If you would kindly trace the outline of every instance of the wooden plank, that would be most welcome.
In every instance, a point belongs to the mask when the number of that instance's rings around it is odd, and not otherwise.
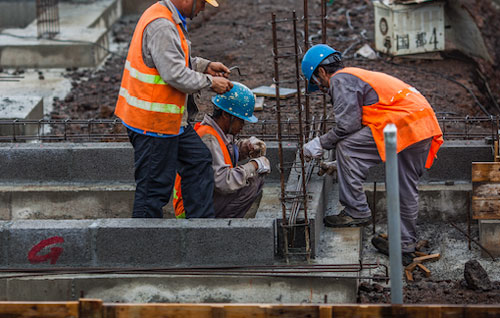
[[[146,317],[165,318],[213,318],[213,313],[212,306],[204,304],[105,304],[105,318],[142,318]]]
[[[22,317],[47,317],[54,318],[78,317],[78,312],[79,302],[45,302],[41,303],[29,302],[0,302],[0,317],[7,317],[11,318]]]
[[[405,269],[405,273],[407,281],[413,281],[413,275],[411,271],[407,269]]]
[[[293,306],[283,305],[273,305],[266,308],[266,318],[288,317],[291,318],[315,318],[319,317],[319,307],[312,305],[302,305],[298,306],[298,305]]]
[[[473,219],[500,219],[500,199],[496,199],[490,200],[486,199],[482,199],[472,196],[472,202],[471,206]]]
[[[472,177],[471,175],[472,182],[500,182],[500,162],[473,162],[472,165]]]
[[[435,261],[440,259],[440,254],[438,253],[429,255],[425,256],[422,256],[414,258],[414,262],[418,263],[428,261]]]
[[[414,253],[417,257],[420,256],[426,256],[430,254],[422,252],[418,251],[415,251]]]
[[[241,305],[235,304],[233,305],[227,305],[223,306],[224,315],[221,317],[228,318],[244,318],[248,317],[255,318],[266,318],[266,306],[252,305]]]
[[[102,318],[103,316],[103,304],[102,300],[98,299],[80,299],[79,302],[79,317],[82,318]]]
[[[418,265],[417,263],[417,267],[424,272],[424,273],[426,277],[430,277],[431,275],[431,271],[426,267],[424,265],[419,263]]]
[[[479,199],[483,198],[484,199],[495,199],[500,200],[500,183],[483,183],[475,182],[477,183],[473,183],[473,190],[472,194],[474,198],[475,197]]]

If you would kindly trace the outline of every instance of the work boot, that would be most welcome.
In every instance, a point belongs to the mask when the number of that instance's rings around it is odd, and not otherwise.
[[[346,227],[361,226],[369,224],[371,222],[371,218],[370,217],[362,218],[354,218],[349,215],[344,211],[346,210],[342,210],[338,215],[333,215],[327,216],[324,218],[324,222],[326,226],[331,227]]]
[[[382,237],[378,236],[374,236],[371,241],[373,246],[381,253],[385,255],[389,256],[389,244],[388,240]],[[416,256],[414,253],[410,252],[403,252],[402,255],[402,262],[403,266],[407,266],[411,264]]]

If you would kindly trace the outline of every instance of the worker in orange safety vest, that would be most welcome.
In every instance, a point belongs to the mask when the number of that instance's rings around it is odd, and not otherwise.
[[[333,227],[358,226],[365,225],[371,222],[371,212],[363,188],[369,168],[385,160],[385,151],[383,129],[389,122],[397,126],[397,141],[401,226],[401,237],[403,256],[403,263],[411,263],[417,240],[416,223],[418,212],[418,195],[417,184],[426,167],[430,168],[443,141],[442,132],[432,108],[423,95],[413,87],[396,78],[386,74],[343,65],[341,53],[326,45],[320,44],[312,47],[306,53],[302,62],[302,71],[308,81],[308,91],[322,90],[331,96],[336,125],[328,132],[311,140],[303,146],[304,156],[311,158],[321,158],[324,150],[335,149],[339,190],[339,201],[345,208],[337,215],[329,215],[324,218],[325,225]],[[381,238],[374,238],[373,244],[384,254],[388,254],[388,241]]]
[[[187,118],[192,116],[198,111],[192,95],[208,87],[218,93],[224,93],[232,88],[231,82],[226,78],[230,72],[224,64],[199,58],[190,58],[191,48],[187,36],[187,18],[193,18],[204,9],[206,2],[214,6],[218,6],[217,0],[161,0],[149,7],[140,18],[131,41],[125,65],[115,113],[127,128],[128,135],[134,149],[136,190],[132,217],[138,218],[163,218],[162,208],[168,203],[177,171],[184,179],[186,217],[207,218],[214,217],[212,198],[213,188],[212,158],[209,151],[189,123]]]
[[[213,97],[214,111],[212,116],[205,115],[203,121],[195,125],[195,129],[212,154],[213,161],[212,165],[215,183],[214,196],[214,209],[216,218],[250,218],[255,217],[262,195],[262,189],[265,175],[270,172],[270,164],[266,156],[266,144],[262,141],[255,137],[239,139],[235,138],[241,130],[245,122],[256,123],[257,119],[253,114],[255,102],[255,97],[249,88],[239,82],[233,82],[233,88],[225,94],[219,94]],[[177,175],[173,196],[173,204],[177,219],[185,217],[182,194],[185,188],[181,189],[182,179]],[[249,162],[241,163],[241,161],[249,158]]]

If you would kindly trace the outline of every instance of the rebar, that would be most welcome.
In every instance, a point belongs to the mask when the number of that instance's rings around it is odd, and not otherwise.
[[[278,149],[280,169],[281,202],[282,210],[282,222],[285,256],[287,263],[289,262],[288,253],[288,235],[286,225],[287,225],[286,212],[286,208],[284,200],[285,196],[285,185],[283,165],[283,154],[281,132],[281,110],[279,94],[279,86],[280,88],[279,77],[278,50],[276,22],[276,15],[272,12],[272,24],[273,46],[274,77],[276,92],[276,109],[277,123]]]
[[[36,10],[37,28],[38,38],[46,38],[51,39],[55,37],[59,32],[59,21],[58,0],[36,0]]]

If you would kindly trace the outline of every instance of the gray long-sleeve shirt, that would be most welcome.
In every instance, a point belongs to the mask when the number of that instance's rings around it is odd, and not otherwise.
[[[176,26],[170,20],[163,18],[155,20],[148,24],[143,32],[142,51],[144,64],[149,67],[157,69],[161,77],[166,83],[187,94],[192,94],[211,86],[212,82],[212,76],[204,73],[210,61],[199,57],[193,58],[190,57],[191,68],[185,66],[185,56],[181,44],[180,36]],[[175,7],[170,0],[163,0],[159,2],[165,6],[172,12],[173,18],[176,24],[180,25],[187,42],[189,50],[189,56],[191,53],[191,43],[188,38],[188,33],[184,28],[181,20]],[[188,112],[185,111],[181,125],[186,125]]]
[[[202,140],[210,151],[212,155],[212,166],[214,173],[215,191],[216,193],[225,194],[233,193],[246,186],[249,184],[249,179],[258,176],[255,168],[253,164],[249,162],[242,165],[235,165],[232,169],[230,165],[225,163],[224,156],[219,144],[217,138],[209,134],[205,134],[202,138]],[[209,115],[205,115],[201,125],[208,125],[215,129],[225,144],[233,161],[235,157],[233,144],[237,143],[231,135],[226,135],[217,124]]]
[[[336,143],[353,133],[363,128],[362,121],[362,107],[374,104],[378,102],[379,98],[377,93],[370,85],[354,75],[345,73],[338,73],[330,78],[329,94],[331,97],[336,122],[336,126],[325,134],[320,137],[320,141],[323,148],[328,150],[334,148]]]

